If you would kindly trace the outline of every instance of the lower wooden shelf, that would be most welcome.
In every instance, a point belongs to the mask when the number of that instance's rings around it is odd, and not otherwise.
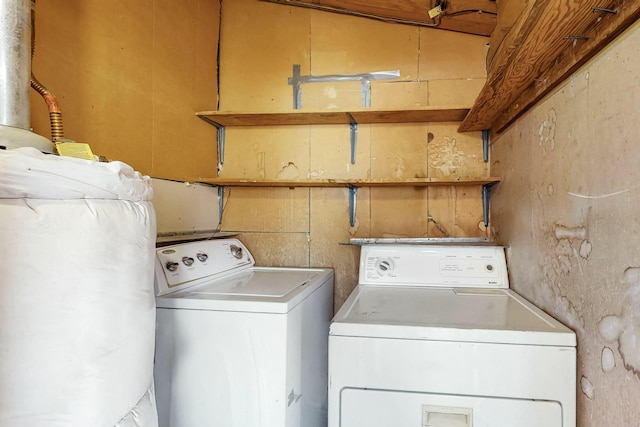
[[[360,187],[388,187],[411,186],[417,187],[422,186],[454,186],[489,185],[497,183],[501,180],[499,177],[475,177],[471,178],[415,178],[398,180],[380,179],[335,179],[313,180],[278,180],[244,179],[208,178],[203,178],[198,181],[218,186],[247,187]]]
[[[491,186],[501,181],[500,177],[474,177],[472,178],[415,178],[399,180],[381,179],[357,179],[347,180],[335,179],[313,180],[280,180],[246,179],[206,178],[200,178],[200,182],[218,186],[220,217],[221,222],[224,205],[224,187],[286,187],[290,188],[301,187],[345,187],[349,189],[349,220],[352,228],[355,224],[355,214],[358,187],[393,187],[410,186],[415,187],[438,186],[482,186],[483,213],[485,226],[488,226],[489,203]]]

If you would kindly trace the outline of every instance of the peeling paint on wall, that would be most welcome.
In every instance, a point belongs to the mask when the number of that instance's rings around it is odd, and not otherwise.
[[[323,170],[310,170],[307,175],[308,180],[309,179],[322,177],[325,173],[325,171]]]
[[[554,234],[557,240],[569,239],[567,240],[582,239],[582,240],[586,239],[586,228],[581,226],[572,228],[560,225],[561,224],[554,224]]]
[[[264,179],[265,177],[265,157],[266,153],[262,151],[263,152],[257,152],[256,155],[256,161],[257,171],[259,179]]]
[[[588,259],[591,253],[592,248],[592,244],[588,241],[584,239],[580,245],[579,254],[583,259]]]
[[[572,259],[575,260],[581,274],[584,272],[584,261],[589,257],[591,250],[591,243],[586,240],[587,236],[587,231],[584,226],[572,227],[567,227],[556,223],[554,226],[554,236],[557,241],[555,252],[557,258],[554,263],[556,274],[563,275],[567,275],[571,273],[572,267]]]
[[[585,336],[585,328],[581,307],[576,307],[576,303],[566,296],[571,292],[569,279],[575,263],[581,270],[583,261],[579,254],[579,249],[588,233],[586,227],[581,225],[571,227],[557,222],[550,227],[547,221],[547,216],[545,212],[545,200],[539,191],[534,191],[532,210],[530,217],[531,225],[540,236],[544,236],[543,245],[549,249],[539,253],[540,258],[537,263],[537,270],[542,274],[535,287],[531,288],[528,296],[546,311],[554,314],[564,324],[574,330],[579,337]],[[509,268],[513,271],[514,267],[510,264]],[[520,285],[516,280],[516,286]]]
[[[350,237],[355,237],[357,234],[360,226],[360,222],[356,215],[354,227],[353,225],[353,227],[348,226],[347,231]]]
[[[492,230],[500,241],[508,245],[509,271],[514,289],[576,332],[577,338],[577,425],[581,427],[638,426],[640,393],[640,252],[637,245],[640,240],[640,178],[638,140],[640,124],[636,117],[640,90],[640,21],[633,31],[613,49],[573,76],[568,84],[548,96],[493,141],[491,145],[491,175],[502,176],[504,180],[495,188],[491,202]]]
[[[618,341],[618,350],[623,361],[625,368],[635,374],[640,378],[640,268],[639,267],[629,268],[624,272],[623,281],[627,284],[628,289],[625,295],[624,302],[621,313],[617,315],[610,315],[606,316],[599,322],[598,327],[600,334],[605,341],[610,342]]]
[[[404,175],[406,168],[405,159],[402,157],[396,156],[392,158],[390,158],[387,160],[391,167],[396,178],[400,178],[404,177]]]
[[[595,392],[593,384],[585,377],[583,376],[580,381],[580,384],[582,392],[588,399],[593,400]]]
[[[436,150],[430,153],[430,161],[431,167],[439,170],[444,177],[455,175],[456,171],[460,168],[462,163],[461,160],[464,156],[464,152],[457,147],[457,139],[454,137],[445,137],[442,144],[438,145]]]
[[[280,171],[276,174],[277,179],[288,180],[293,180],[299,178],[300,174],[299,168],[292,162],[288,162],[287,164],[282,167]]]
[[[571,258],[575,259],[581,274],[584,273],[584,261],[589,258],[592,248],[591,244],[587,239],[587,230],[584,226],[568,227],[555,223],[554,228],[554,235],[558,242],[556,246],[555,251],[557,257],[556,268],[556,273],[566,275],[570,273],[572,268]]]
[[[615,356],[612,349],[608,347],[604,347],[601,354],[601,363],[602,371],[606,373],[612,372],[616,365],[615,360]]]
[[[325,88],[324,88],[323,92],[326,97],[330,99],[336,99],[338,95],[336,88],[334,86],[330,86]]]
[[[541,124],[539,128],[539,144],[543,149],[543,154],[546,154],[546,147],[548,146],[550,151],[555,150],[555,134],[557,118],[557,114],[555,109],[550,109],[548,113],[547,117]]]

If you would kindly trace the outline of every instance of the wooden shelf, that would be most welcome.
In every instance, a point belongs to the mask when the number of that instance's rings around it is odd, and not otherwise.
[[[198,181],[219,186],[246,187],[390,187],[411,186],[415,187],[430,186],[454,186],[489,185],[497,183],[501,180],[499,177],[476,177],[472,178],[417,178],[401,180],[361,180],[357,179],[353,180],[328,179],[324,180],[266,180],[244,179],[203,178]]]
[[[313,112],[303,111],[266,113],[262,112],[237,112],[207,111],[195,113],[197,116],[217,126],[269,126],[302,125],[350,124],[354,123],[361,124],[402,123],[435,122],[460,122],[468,115],[469,108],[456,106],[447,108],[431,107],[424,107],[412,109],[394,110],[361,110]]]
[[[196,116],[213,125],[218,129],[218,174],[224,164],[225,130],[226,126],[284,126],[307,125],[334,125],[338,124],[350,126],[351,163],[355,164],[358,124],[418,123],[435,122],[462,122],[469,112],[469,108],[453,106],[448,108],[436,107],[425,107],[409,109],[368,110],[340,110],[317,112],[302,111],[282,112],[241,112],[209,111],[197,112]]]
[[[351,164],[355,164],[358,124],[420,123],[435,122],[462,122],[469,112],[469,108],[461,107],[438,108],[434,107],[419,108],[396,110],[359,110],[312,112],[304,111],[282,112],[240,112],[206,111],[195,114],[218,129],[218,175],[224,162],[225,130],[226,126],[284,126],[307,125],[350,125]],[[485,225],[488,225],[488,208],[490,193],[490,187],[501,180],[497,177],[449,178],[374,179],[275,180],[251,179],[228,179],[218,178],[203,178],[198,181],[218,186],[219,202],[221,216],[224,208],[224,187],[282,187],[286,188],[305,187],[341,187],[349,189],[349,222],[352,227],[355,223],[356,198],[359,187],[394,187],[459,186],[482,186],[483,211]],[[483,137],[484,152],[488,151],[488,139]]]
[[[355,223],[356,200],[358,188],[363,187],[398,187],[455,186],[482,186],[483,212],[485,225],[488,225],[488,211],[490,192],[490,187],[500,181],[500,177],[476,177],[472,178],[416,178],[401,180],[377,179],[369,180],[343,180],[337,179],[315,180],[267,180],[245,179],[202,178],[198,181],[218,186],[219,204],[221,214],[224,208],[224,187],[258,187],[262,188],[269,187],[291,188],[302,187],[314,188],[327,187],[343,187],[349,189],[349,220],[352,227]]]

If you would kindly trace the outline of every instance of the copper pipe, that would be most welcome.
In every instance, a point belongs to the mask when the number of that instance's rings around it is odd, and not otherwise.
[[[40,83],[32,72],[30,81],[31,87],[37,91],[42,96],[48,107],[50,123],[52,141],[55,142],[60,139],[64,138],[64,133],[62,115],[56,96],[48,89],[44,85]],[[31,19],[32,23],[31,28],[32,32],[31,43],[31,54],[32,60],[35,53],[35,0],[32,0],[32,6]]]
[[[38,81],[33,72],[31,75],[31,87],[37,91],[41,95],[48,106],[51,130],[52,141],[55,142],[64,137],[64,133],[62,115],[57,99],[54,94]]]

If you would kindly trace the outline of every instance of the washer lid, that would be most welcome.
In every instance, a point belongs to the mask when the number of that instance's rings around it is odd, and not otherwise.
[[[157,307],[166,308],[230,311],[285,313],[289,311],[315,290],[332,277],[332,271],[327,269],[281,268],[255,267],[211,281],[201,281],[188,288],[155,298]]]
[[[330,331],[330,335],[472,342],[575,346],[576,338],[573,332],[509,289],[392,287],[384,286],[358,285],[334,318]]]

